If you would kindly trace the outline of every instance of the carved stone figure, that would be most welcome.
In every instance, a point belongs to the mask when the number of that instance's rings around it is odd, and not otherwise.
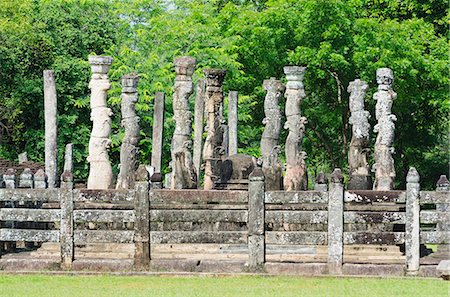
[[[348,188],[363,190],[371,188],[371,178],[367,159],[369,151],[369,135],[370,125],[368,121],[370,117],[370,113],[364,109],[364,98],[368,89],[368,84],[365,82],[357,79],[349,83],[347,90],[350,93],[349,104],[351,115],[348,122],[352,125],[352,137],[348,153],[348,158],[350,178]]]
[[[375,172],[374,190],[392,190],[394,187],[394,180],[396,175],[392,155],[394,151],[393,145],[396,116],[391,113],[393,102],[396,98],[397,94],[393,91],[392,86],[394,78],[392,70],[388,68],[377,69],[377,75],[378,91],[374,94],[373,98],[377,101],[376,106],[376,118],[378,121],[374,128],[374,132],[378,133],[376,140],[374,152],[375,154],[375,163],[372,170]]]
[[[192,76],[195,68],[196,62],[195,58],[191,57],[181,57],[174,60],[176,74],[174,87],[173,104],[175,127],[175,131],[172,140],[172,162],[171,189],[176,189],[197,188],[197,172],[192,160],[191,151],[192,114],[189,108],[189,98],[193,91]]]
[[[302,101],[306,96],[302,82],[306,67],[294,66],[285,66],[284,70],[287,80],[285,96],[286,98],[286,108],[285,106],[286,121],[284,128],[290,130],[285,143],[286,165],[286,173],[284,179],[284,189],[287,191],[292,191],[307,190],[307,173],[305,160],[308,155],[302,151],[302,145],[307,119],[301,115],[301,111],[300,106]]]
[[[203,151],[203,158],[205,161],[205,168],[204,189],[207,190],[213,189],[214,185],[214,182],[219,180],[221,162],[224,154],[223,141],[223,120],[220,111],[221,106],[223,103],[224,97],[222,88],[222,84],[226,74],[226,70],[218,69],[205,69],[204,72],[207,82],[206,87],[206,104],[205,108],[206,114],[206,125],[205,129],[207,133]]]
[[[110,56],[89,56],[89,62],[91,66],[92,75],[89,87],[91,90],[91,98],[90,102],[91,112],[91,119],[93,126],[89,143],[89,155],[87,160],[90,164],[90,168],[87,187],[90,189],[107,189],[111,186],[112,176],[112,170],[108,155],[108,149],[111,143],[109,137],[111,130],[111,121],[110,117],[112,113],[111,109],[107,107],[107,92],[111,86],[107,75],[113,60]]]
[[[116,189],[130,189],[134,188],[134,180],[135,172],[138,166],[137,156],[138,152],[139,132],[139,118],[136,114],[135,105],[138,100],[137,85],[139,78],[139,76],[133,74],[122,76],[122,93],[121,100],[122,125],[125,129],[125,135],[121,146],[120,157],[120,170],[117,181]]]
[[[265,190],[282,190],[282,167],[279,158],[280,149],[279,144],[279,137],[281,130],[281,114],[279,106],[279,100],[285,90],[285,86],[278,80],[272,78],[269,80],[264,80],[263,87],[267,92],[264,103],[265,118],[262,120],[265,127],[261,140],[261,154],[262,168],[265,178]]]

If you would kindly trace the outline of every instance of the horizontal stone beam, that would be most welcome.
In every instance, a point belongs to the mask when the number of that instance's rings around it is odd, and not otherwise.
[[[133,190],[103,190],[81,189],[75,189],[74,192],[74,199],[73,197],[74,202],[125,202],[123,201],[131,202],[135,201],[134,200]]]
[[[265,216],[265,223],[285,223],[308,224],[326,224],[328,220],[328,215],[327,211],[266,211]]]
[[[297,232],[293,231],[285,231],[287,232],[279,231],[266,231],[266,244],[273,244],[290,245],[294,244],[303,245],[323,245],[327,244],[327,232],[315,232],[301,231]]]
[[[430,204],[443,203],[450,204],[450,197],[448,192],[442,191],[444,192],[428,191],[420,191],[420,204]]]
[[[125,231],[119,230],[110,231],[112,230],[105,231],[103,230],[74,230],[74,244],[101,243],[134,243],[134,231],[124,230]]]
[[[73,213],[73,219],[75,223],[82,222],[110,222],[114,223],[133,222],[135,221],[135,214],[133,210],[75,210]]]
[[[290,192],[282,191],[273,191],[265,193],[265,204],[274,204],[297,203],[328,203],[328,192],[312,191],[288,191]]]
[[[231,204],[248,203],[248,192],[244,191],[230,191],[208,190],[191,190],[184,189],[180,190],[154,190],[150,191],[150,203],[210,203]]]
[[[155,244],[174,243],[172,244],[187,243],[203,243],[234,244],[238,244],[247,243],[247,232],[243,231],[231,231],[233,232],[225,231],[214,232],[202,231],[166,231],[168,232],[160,231],[150,231],[151,243]]]
[[[246,223],[248,216],[248,212],[244,210],[150,210],[150,221],[155,222],[194,222],[198,223],[207,222],[241,222]]]
[[[53,222],[61,220],[61,211],[58,209],[31,209],[9,208],[0,209],[0,221],[16,221],[39,222]]]
[[[420,214],[420,223],[431,224],[441,223],[446,224],[450,224],[450,213],[448,212],[441,212],[432,210],[429,210],[425,211],[421,211]]]
[[[388,223],[405,224],[405,212],[372,212],[366,211],[368,212],[344,212],[344,223],[372,224],[375,223]]]
[[[60,230],[45,230],[23,229],[0,229],[0,241],[18,241],[41,242],[59,242],[60,234]]]
[[[41,202],[55,202],[59,201],[59,189],[0,189],[0,201],[20,201]]]
[[[391,245],[400,244],[404,243],[404,232],[344,232],[344,244],[380,244]]]
[[[395,203],[405,203],[406,199],[406,195],[404,191],[381,191],[359,190],[353,190],[349,191],[346,191],[344,195],[344,202],[371,203],[384,203],[388,202]]]
[[[427,244],[450,244],[450,232],[446,231],[420,231],[420,243]]]

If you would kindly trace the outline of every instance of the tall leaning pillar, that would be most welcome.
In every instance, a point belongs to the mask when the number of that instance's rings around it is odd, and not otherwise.
[[[205,69],[204,72],[207,82],[206,89],[206,129],[207,134],[204,146],[203,154],[205,162],[205,168],[204,189],[207,190],[213,189],[215,180],[216,182],[219,178],[219,172],[224,150],[222,146],[223,140],[223,133],[222,120],[220,109],[224,99],[222,85],[226,74],[226,70],[220,69]]]
[[[378,133],[376,140],[374,151],[375,155],[375,163],[373,166],[373,170],[375,173],[375,179],[373,187],[374,190],[386,191],[394,189],[394,180],[396,175],[395,171],[394,162],[392,155],[394,151],[393,145],[396,116],[391,111],[393,103],[397,96],[392,87],[394,78],[392,69],[386,68],[379,68],[376,73],[378,86],[378,90],[373,96],[374,100],[376,100],[376,115],[377,123],[374,128],[374,132]]]
[[[279,105],[279,100],[282,96],[285,90],[285,86],[278,80],[272,78],[269,80],[264,80],[263,87],[267,92],[264,102],[264,108],[265,118],[262,120],[265,127],[261,140],[261,148],[262,168],[265,178],[265,187],[266,191],[282,190],[282,167],[279,158],[280,149],[279,142],[279,137],[281,130],[281,113]]]
[[[91,90],[91,98],[90,102],[91,112],[91,119],[93,126],[89,143],[89,152],[88,161],[90,165],[90,169],[87,186],[88,189],[106,189],[110,188],[112,180],[112,170],[108,155],[108,149],[112,141],[109,138],[111,130],[111,119],[112,113],[111,109],[107,107],[107,92],[111,86],[107,74],[113,61],[112,57],[104,56],[89,56],[89,63],[91,66],[92,75],[89,87]]]
[[[122,93],[121,100],[122,125],[125,129],[125,133],[120,152],[120,171],[117,180],[116,189],[130,189],[134,188],[135,175],[138,165],[138,155],[139,129],[139,118],[136,114],[135,105],[138,101],[137,84],[138,84],[139,76],[133,74],[122,76]]]
[[[48,188],[55,188],[58,176],[57,171],[57,96],[54,72],[51,70],[44,70],[43,74],[44,78],[44,101],[45,123],[45,171],[47,176]]]
[[[284,179],[284,189],[287,191],[292,191],[307,190],[308,180],[307,182],[306,156],[306,152],[302,151],[302,145],[305,129],[305,125],[307,121],[306,117],[301,116],[301,111],[300,106],[302,101],[306,96],[302,80],[303,80],[306,67],[294,66],[285,66],[284,71],[287,80],[285,96],[286,100],[285,112],[286,116],[286,122],[284,128],[289,130],[285,145],[286,163],[286,173]]]
[[[191,136],[192,132],[192,114],[189,108],[189,98],[193,91],[192,76],[195,70],[196,58],[186,56],[174,60],[176,76],[175,79],[173,99],[173,107],[175,126],[175,131],[172,140],[172,149],[171,153],[172,159],[171,163],[172,167],[171,184],[171,189],[176,189],[197,188],[197,173],[193,161],[191,152],[192,144]]]

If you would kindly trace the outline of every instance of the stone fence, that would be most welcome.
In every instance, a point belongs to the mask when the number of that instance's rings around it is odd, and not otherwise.
[[[171,271],[197,271],[232,272],[243,271],[277,273],[319,274],[351,274],[436,275],[436,263],[425,263],[421,257],[421,244],[449,245],[450,216],[448,210],[450,203],[448,191],[419,191],[419,175],[413,168],[408,175],[406,191],[381,191],[345,190],[339,169],[332,174],[328,191],[325,186],[321,191],[265,191],[263,170],[256,168],[250,176],[249,191],[187,190],[169,190],[151,189],[147,172],[140,166],[134,188],[130,190],[98,190],[74,189],[70,176],[62,177],[61,188],[49,189],[37,189],[15,188],[15,178],[5,179],[8,188],[0,190],[0,246],[6,254],[6,243],[21,241],[28,242],[60,242],[61,268],[75,270],[77,259],[76,247],[92,243],[116,243],[134,245],[134,258],[129,268],[136,270]],[[403,247],[405,256],[400,256],[396,265],[370,257],[370,248],[375,247],[381,249],[398,245]],[[369,258],[352,258],[351,247],[368,247]],[[187,248],[195,249],[199,258],[184,256]],[[216,253],[212,260],[197,260],[208,253]]]

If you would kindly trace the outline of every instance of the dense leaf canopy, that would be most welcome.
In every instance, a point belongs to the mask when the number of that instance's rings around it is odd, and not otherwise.
[[[76,179],[85,179],[87,175],[87,147],[91,126],[89,118],[89,89],[90,69],[86,59],[89,54],[102,54],[114,56],[114,63],[109,75],[113,85],[107,100],[114,112],[111,159],[116,171],[123,132],[120,122],[120,76],[132,72],[140,73],[138,112],[141,119],[140,161],[148,164],[151,152],[152,107],[155,91],[166,92],[166,112],[163,167],[168,172],[170,141],[173,131],[171,100],[174,75],[173,62],[175,57],[190,55],[196,57],[198,62],[194,80],[202,79],[202,68],[220,67],[228,70],[224,89],[239,91],[239,152],[258,156],[262,126],[264,93],[261,82],[271,77],[284,79],[283,66],[289,64],[308,66],[304,84],[308,95],[301,108],[308,119],[307,134],[304,142],[311,177],[319,171],[329,172],[335,167],[347,168],[346,156],[351,133],[349,119],[347,84],[357,77],[367,81],[371,87],[366,98],[366,109],[372,113],[371,124],[375,124],[373,94],[376,90],[375,72],[378,67],[392,67],[395,76],[394,89],[399,94],[392,111],[397,117],[395,139],[397,186],[402,188],[409,166],[417,166],[425,187],[432,188],[439,175],[447,173],[449,164],[448,134],[450,101],[449,96],[447,19],[448,7],[445,0],[418,1],[414,0],[375,1],[371,0],[271,0],[267,1],[223,0],[208,1],[178,0],[170,1],[138,0],[134,1],[116,0],[103,1],[97,0],[7,0],[0,3],[0,158],[16,159],[19,152],[27,151],[30,159],[42,162],[44,157],[43,88],[42,73],[43,69],[54,69],[57,78],[59,138],[59,152],[61,157],[65,143],[73,142],[75,146]],[[371,132],[372,147],[377,134]],[[281,142],[287,137],[284,130]]]

